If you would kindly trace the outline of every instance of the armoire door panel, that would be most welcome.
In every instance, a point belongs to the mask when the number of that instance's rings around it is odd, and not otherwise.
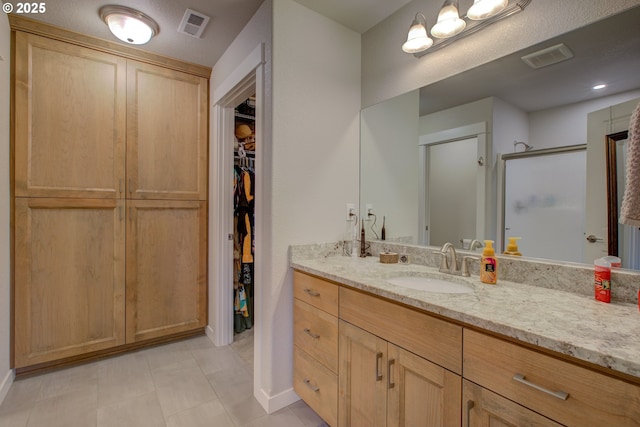
[[[15,67],[15,196],[43,197],[122,198],[125,170],[126,60],[113,55],[21,32],[16,32]]]
[[[16,198],[15,205],[15,282],[14,345],[15,367],[18,368],[117,346],[125,343],[124,307],[125,301],[124,278],[124,201],[104,199],[80,200],[76,199]]]
[[[197,201],[171,201],[129,200],[128,204],[127,265],[126,291],[127,295],[127,342],[133,342],[191,330],[206,326],[206,203]]]
[[[127,61],[127,78],[128,92],[127,109],[129,116],[127,127],[127,190],[129,198],[142,199],[206,200],[207,192],[207,154],[208,84],[206,79],[183,73],[133,61]]]

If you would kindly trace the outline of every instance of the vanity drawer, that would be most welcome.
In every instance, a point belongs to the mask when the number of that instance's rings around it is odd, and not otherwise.
[[[332,371],[337,373],[338,357],[338,318],[297,299],[294,299],[294,341],[296,345],[313,357]]]
[[[331,426],[337,426],[338,401],[338,396],[337,375],[329,370],[299,348],[295,348],[294,353],[294,379],[293,383],[295,392],[319,415]]]
[[[360,327],[374,334],[447,369],[459,375],[462,371],[462,327],[434,317],[411,308],[387,301],[370,295],[345,288],[340,288],[340,318],[350,323]]]
[[[294,270],[293,282],[294,284],[294,297],[322,310],[326,311],[334,316],[338,317],[338,286],[334,284],[313,276],[308,275]]]
[[[478,384],[565,425],[574,426],[640,426],[640,387],[557,358],[493,337],[475,331],[464,329],[464,377]],[[528,384],[516,379],[516,375],[521,375]],[[568,397],[564,400],[559,392],[567,393]]]

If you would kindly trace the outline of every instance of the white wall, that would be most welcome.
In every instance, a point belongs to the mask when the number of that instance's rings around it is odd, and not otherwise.
[[[539,149],[583,144],[587,143],[587,116],[591,112],[640,97],[640,90],[636,90],[592,100],[534,112],[529,114],[530,137],[528,143],[533,145],[534,149]]]
[[[493,98],[489,97],[480,100],[436,112],[431,114],[425,115],[420,117],[420,135],[428,134],[443,131],[460,127],[475,123],[486,122],[488,126],[487,131],[491,133],[491,129],[493,114]]]
[[[272,412],[298,399],[292,388],[293,348],[292,277],[288,261],[288,245],[341,239],[345,223],[345,203],[358,203],[359,116],[360,106],[360,35],[291,0],[267,0],[214,67],[210,82],[212,95],[260,42],[265,43],[265,116],[261,143],[264,160],[262,170],[256,170],[256,233],[256,270],[260,262],[261,280],[255,284],[261,300],[256,299],[256,323],[254,355],[254,394],[267,411]]]
[[[385,227],[388,239],[409,236],[416,237],[418,232],[419,192],[419,159],[416,154],[418,149],[419,107],[419,92],[415,90],[362,110],[361,123],[360,203],[360,212],[366,216],[365,205],[369,203],[373,205],[377,218],[376,231],[380,233],[383,217],[386,216]],[[370,235],[371,222],[366,221],[365,226],[368,239],[376,236]]]
[[[535,0],[522,12],[442,49],[417,59],[401,50],[401,45],[406,39],[408,28],[417,12],[422,12],[430,20],[429,25],[433,24],[442,2],[429,0],[414,0],[365,33],[362,38],[362,106],[368,106],[470,69],[556,36],[640,4],[640,0]],[[462,0],[459,7],[464,11],[471,4],[470,0]]]
[[[13,374],[10,368],[10,204],[10,147],[9,137],[10,121],[9,112],[10,104],[10,29],[6,13],[0,13],[0,55],[3,59],[0,63],[0,153],[4,153],[0,157],[0,208],[0,356],[0,404],[4,398],[13,379]]]
[[[292,383],[292,302],[292,273],[288,263],[288,246],[297,244],[340,240],[345,224],[345,203],[358,203],[360,80],[360,35],[291,0],[274,0],[273,23],[273,121],[271,179],[270,204],[271,208],[269,233],[270,249],[265,262],[271,269],[263,306],[265,320],[263,357],[272,370],[263,372],[263,388],[270,397],[290,390]]]

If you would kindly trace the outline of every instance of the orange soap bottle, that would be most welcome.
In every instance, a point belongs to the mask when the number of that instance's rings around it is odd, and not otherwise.
[[[495,251],[493,247],[493,240],[484,240],[485,244],[481,259],[480,268],[480,279],[482,283],[491,284],[497,284],[497,277],[498,261],[495,255]]]

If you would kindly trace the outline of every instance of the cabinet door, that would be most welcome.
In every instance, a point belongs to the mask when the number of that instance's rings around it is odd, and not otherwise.
[[[102,198],[117,198],[122,197],[125,159],[126,87],[126,60],[101,52],[29,34],[15,32],[15,112],[14,116],[15,142],[15,196]]]
[[[339,419],[338,426],[343,427],[357,427],[362,426],[373,427],[386,425],[387,378],[387,342],[367,332],[344,321],[340,321],[339,362]]]
[[[135,201],[128,201],[127,237],[126,312],[127,342],[139,341],[204,327],[206,323],[206,236],[206,203],[195,201]]]
[[[516,426],[539,427],[560,427],[561,425],[539,414],[519,405],[514,402],[496,394],[464,379],[463,393],[464,411],[463,420],[463,425],[470,427],[512,427]]]
[[[127,64],[127,111],[128,115],[127,130],[127,198],[139,199],[207,200],[207,180],[208,84],[207,79],[130,60]]]
[[[19,368],[116,346],[125,343],[124,326],[124,214],[122,201],[105,199],[80,200],[76,199],[15,198],[15,228],[14,347],[15,367]]]
[[[426,427],[433,426],[449,427],[460,426],[461,422],[460,410],[462,381],[460,376],[453,373],[416,355],[389,343],[388,348],[388,364],[389,370],[388,388],[388,427],[410,426],[417,427],[422,426]]]

